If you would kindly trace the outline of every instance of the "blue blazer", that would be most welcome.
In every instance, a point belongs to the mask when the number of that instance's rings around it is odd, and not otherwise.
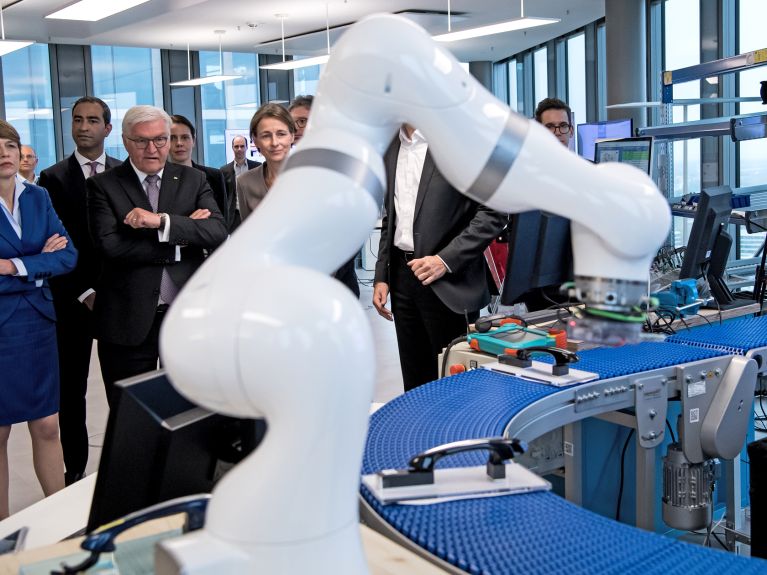
[[[20,258],[27,270],[29,276],[0,276],[0,325],[4,324],[17,308],[20,300],[24,298],[42,314],[53,321],[56,319],[51,292],[46,279],[52,276],[67,273],[74,269],[77,259],[77,251],[53,208],[46,189],[26,182],[24,191],[19,195],[19,204],[22,226],[22,238],[18,237],[4,213],[0,212],[0,259]],[[66,248],[53,252],[41,253],[46,240],[56,232],[69,240]],[[44,280],[41,287],[36,286],[36,280]]]

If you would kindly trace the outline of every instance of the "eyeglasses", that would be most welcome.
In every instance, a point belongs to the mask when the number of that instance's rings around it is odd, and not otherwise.
[[[149,139],[145,138],[132,138],[125,136],[128,140],[132,141],[137,149],[144,149],[148,147],[149,142],[152,142],[157,149],[162,148],[167,145],[169,138],[166,136],[160,136],[153,138]]]
[[[308,122],[308,118],[298,118],[294,120],[294,122],[297,127],[304,128],[307,124]]]
[[[565,122],[558,124],[545,124],[546,128],[551,131],[555,134],[563,134],[568,133],[571,129],[571,124]]]
[[[25,160],[33,160],[37,158],[37,156],[33,154],[22,154],[21,156],[20,154],[20,159]]]

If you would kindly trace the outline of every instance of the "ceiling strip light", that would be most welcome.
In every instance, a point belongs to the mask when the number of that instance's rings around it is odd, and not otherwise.
[[[320,65],[327,63],[330,57],[329,17],[328,6],[326,2],[326,34],[327,54],[319,56],[299,59],[286,60],[285,51],[284,24],[285,15],[278,15],[281,19],[282,62],[271,64],[262,65],[259,69],[272,70],[291,70]]]
[[[521,0],[521,14],[520,18],[500,23],[483,26],[455,32],[450,32],[451,28],[450,21],[450,5],[448,0],[448,33],[434,36],[433,39],[440,42],[450,42],[492,35],[502,33],[532,28],[560,22],[560,19],[548,18],[524,17],[524,0]]]
[[[0,43],[0,56],[2,56],[12,52],[26,47],[35,43],[31,41],[6,40],[5,35],[2,3],[0,0],[0,32],[1,36]]]
[[[118,13],[129,9],[149,1],[150,0],[80,0],[80,1],[48,15],[44,18],[53,19],[88,21],[98,21]]]
[[[187,57],[188,79],[169,83],[169,86],[176,87],[184,87],[197,86],[233,80],[243,77],[240,75],[228,75],[220,74],[194,78],[191,77],[191,66],[190,47],[187,43]],[[219,71],[223,73],[222,40],[223,30],[217,30],[216,32],[219,36]]]

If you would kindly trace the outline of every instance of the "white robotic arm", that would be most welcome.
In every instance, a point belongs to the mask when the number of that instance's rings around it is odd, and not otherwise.
[[[237,416],[265,416],[268,433],[260,448],[219,483],[209,507],[205,530],[164,545],[158,557],[158,572],[210,573],[233,572],[358,574],[366,572],[357,525],[356,497],[374,370],[373,341],[366,317],[349,291],[327,275],[358,251],[375,223],[386,185],[381,155],[401,124],[409,121],[426,135],[433,156],[443,174],[459,191],[500,211],[546,210],[572,219],[576,280],[582,299],[592,307],[625,313],[638,303],[644,293],[650,260],[666,236],[670,220],[668,205],[645,174],[621,165],[593,166],[566,150],[542,127],[511,112],[467,74],[456,60],[417,26],[401,17],[380,14],[357,23],[338,42],[320,83],[306,134],[261,206],[190,280],[170,310],[161,334],[161,353],[172,383],[185,395],[209,409]]]

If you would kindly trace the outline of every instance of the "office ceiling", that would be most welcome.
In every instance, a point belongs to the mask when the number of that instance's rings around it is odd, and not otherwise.
[[[45,15],[73,3],[73,0],[1,0],[4,6],[6,38],[33,40],[46,43],[112,45],[178,49],[186,49],[188,42],[192,50],[217,50],[220,30],[224,50],[281,54],[280,21],[276,14],[288,15],[284,21],[286,53],[306,56],[323,54],[326,50],[325,22],[327,8],[332,44],[345,29],[344,25],[376,12],[403,12],[434,34],[446,32],[448,0],[291,0],[150,0],[144,4],[97,22],[76,22],[44,19]],[[524,4],[525,15],[560,18],[562,22],[536,29],[453,43],[449,47],[461,61],[498,60],[566,33],[604,16],[604,0],[529,0]],[[453,30],[478,26],[515,18],[520,15],[520,0],[450,0]]]

